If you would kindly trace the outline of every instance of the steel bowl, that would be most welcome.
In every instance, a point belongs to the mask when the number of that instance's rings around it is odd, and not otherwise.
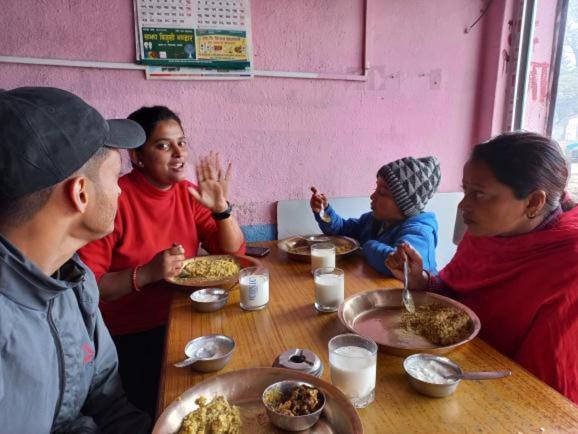
[[[405,358],[403,365],[410,382],[413,388],[420,393],[428,396],[437,398],[446,397],[454,393],[458,386],[461,380],[457,379],[447,383],[443,384],[428,382],[415,377],[408,368],[409,363],[416,360],[435,360],[445,365],[451,369],[455,370],[456,373],[461,375],[462,371],[458,365],[447,358],[429,354],[415,354]]]
[[[235,348],[235,341],[230,337],[223,335],[218,335],[214,334],[198,337],[188,342],[185,347],[184,351],[187,358],[195,356],[199,350],[204,348],[216,353],[210,358],[199,360],[191,365],[192,368],[200,372],[212,372],[222,369],[228,362],[232,356]]]
[[[316,387],[311,384],[306,382],[291,380],[286,380],[271,384],[264,390],[262,397],[262,402],[266,409],[269,418],[272,424],[279,428],[289,431],[302,431],[310,428],[318,422],[325,407],[326,401],[325,396],[322,391],[317,388],[321,402],[321,406],[314,412],[307,415],[297,416],[290,416],[279,413],[270,407],[271,399],[269,394],[281,392],[286,398],[293,388],[303,385],[310,387]]]
[[[200,312],[213,312],[222,308],[227,302],[229,294],[225,289],[219,288],[206,288],[191,292],[190,298],[194,309]]]

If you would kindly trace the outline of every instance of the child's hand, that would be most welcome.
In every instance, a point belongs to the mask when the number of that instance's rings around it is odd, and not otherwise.
[[[318,193],[317,188],[312,186],[311,189],[312,194],[310,202],[311,209],[316,213],[319,213],[323,207],[323,209],[327,208],[328,202],[327,197],[322,193]]]
[[[426,288],[427,284],[428,278],[423,269],[423,261],[419,253],[408,243],[403,243],[398,245],[395,251],[389,254],[385,262],[386,267],[391,271],[395,278],[402,281],[404,280],[403,269],[403,265],[405,261],[408,261],[409,275],[409,279],[412,284],[412,289],[422,290]]]

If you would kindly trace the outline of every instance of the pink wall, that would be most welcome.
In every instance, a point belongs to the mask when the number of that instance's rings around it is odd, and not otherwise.
[[[490,133],[489,121],[479,121],[483,89],[479,86],[487,53],[482,38],[502,29],[501,22],[484,19],[467,35],[463,30],[479,16],[483,1],[443,0],[430,1],[370,0],[371,19],[369,29],[371,70],[367,83],[354,82],[261,78],[240,82],[176,82],[146,81],[141,71],[118,71],[0,64],[0,87],[7,88],[28,85],[57,86],[77,93],[109,117],[123,117],[141,105],[165,104],[181,114],[195,156],[215,148],[234,162],[235,172],[232,199],[237,203],[242,224],[274,223],[274,201],[308,197],[308,187],[313,183],[331,196],[369,195],[379,166],[393,159],[409,155],[420,156],[434,154],[440,158],[443,172],[441,191],[458,191],[462,165],[473,142]],[[360,71],[361,64],[363,0],[252,0],[255,69],[342,72]],[[131,1],[97,2],[86,0],[53,0],[49,2],[23,0],[4,3],[0,23],[4,33],[0,41],[0,55],[26,56],[127,62],[135,59]],[[488,15],[501,15],[499,2],[494,2]]]

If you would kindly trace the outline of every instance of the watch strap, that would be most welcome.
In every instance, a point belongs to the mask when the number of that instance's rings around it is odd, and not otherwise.
[[[232,212],[233,207],[227,200],[227,209],[219,213],[212,213],[213,218],[216,220],[222,220],[226,219],[230,217]]]

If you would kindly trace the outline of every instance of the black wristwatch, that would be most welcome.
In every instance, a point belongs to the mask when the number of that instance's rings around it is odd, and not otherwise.
[[[232,212],[233,207],[227,200],[227,209],[222,212],[218,213],[212,213],[213,218],[218,221],[226,219],[230,217]]]

